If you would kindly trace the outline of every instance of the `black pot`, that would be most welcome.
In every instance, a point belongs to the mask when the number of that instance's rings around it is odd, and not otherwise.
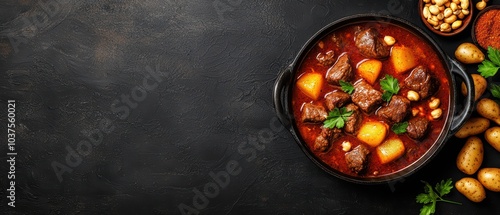
[[[470,116],[473,110],[474,102],[474,87],[471,77],[459,63],[448,56],[443,52],[436,42],[423,31],[417,27],[405,20],[389,16],[370,14],[362,14],[343,18],[332,23],[326,26],[312,36],[302,48],[290,66],[279,74],[275,82],[273,93],[274,106],[277,115],[281,122],[290,132],[304,153],[318,166],[326,172],[334,176],[350,182],[365,184],[376,184],[399,180],[412,174],[429,162],[440,150],[449,138],[460,129],[463,124]],[[377,21],[381,23],[389,23],[404,28],[418,36],[432,46],[441,59],[447,72],[447,76],[450,83],[450,110],[445,112],[449,114],[443,119],[446,119],[443,130],[433,145],[418,160],[406,167],[396,172],[378,177],[355,177],[344,174],[330,167],[315,156],[302,139],[296,125],[291,108],[291,97],[295,74],[299,67],[303,59],[311,48],[321,39],[328,34],[347,25],[358,24],[362,24],[370,21]],[[459,101],[457,93],[459,86],[456,82],[455,76],[461,78],[470,93],[463,99]]]

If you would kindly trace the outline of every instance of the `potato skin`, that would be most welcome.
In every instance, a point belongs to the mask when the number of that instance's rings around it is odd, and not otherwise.
[[[493,100],[488,98],[481,98],[477,103],[476,109],[477,113],[478,113],[485,118],[489,119],[500,125],[500,105]]]
[[[494,126],[496,127],[492,127],[486,130],[484,135],[487,142],[494,148],[498,151],[500,152],[500,127]]]
[[[500,168],[482,168],[478,173],[478,179],[483,186],[487,189],[491,191],[498,192],[500,192]]]
[[[461,62],[467,64],[481,63],[484,59],[485,57],[484,55],[478,47],[471,43],[466,42],[461,44],[457,47],[457,48],[455,52],[455,57]]]
[[[468,177],[466,177],[461,179],[455,183],[455,186],[457,190],[458,191],[471,201],[475,202],[479,202],[483,201],[486,197],[486,193],[484,188],[482,184],[477,180],[474,178]]]
[[[480,138],[474,136],[469,137],[459,153],[456,160],[456,164],[459,170],[466,174],[471,175],[475,173],[480,167],[483,161],[484,151],[483,144]]]
[[[486,91],[487,87],[487,80],[482,76],[478,74],[471,74],[471,75],[473,79],[475,95],[475,101],[477,101],[483,94]],[[461,87],[461,91],[462,95],[466,96],[467,94],[467,89],[464,83],[462,81]]]
[[[488,129],[490,125],[490,121],[488,119],[481,117],[473,117],[469,119],[468,119],[460,129],[455,135],[456,137],[461,138],[465,138],[470,136],[477,135],[482,133],[487,129]]]

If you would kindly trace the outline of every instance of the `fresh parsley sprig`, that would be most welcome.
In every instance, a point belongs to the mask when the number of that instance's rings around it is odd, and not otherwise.
[[[408,122],[404,121],[406,122],[396,123],[391,127],[391,130],[396,134],[401,134],[407,132]]]
[[[435,213],[436,205],[437,202],[444,202],[461,205],[461,203],[444,199],[443,200],[443,196],[449,193],[453,188],[451,177],[445,181],[443,180],[435,185],[434,189],[428,182],[422,181],[425,184],[424,189],[425,193],[421,193],[417,195],[416,200],[417,204],[418,203],[424,204],[420,211],[420,215],[430,215]]]
[[[342,91],[347,92],[345,93],[351,94],[353,93],[355,89],[353,85],[351,83],[341,80],[340,80],[339,84],[340,84]]]
[[[498,98],[500,99],[500,85],[494,84],[490,84],[490,91],[493,97]]]
[[[350,117],[352,115],[353,111],[347,111],[345,107],[341,107],[343,108],[334,108],[331,112],[330,110],[329,114],[324,122],[324,124],[323,126],[330,129],[335,128],[335,127],[340,129],[343,128],[348,117]]]
[[[382,80],[381,78],[380,85],[381,87],[384,91],[381,99],[387,102],[391,100],[392,96],[398,93],[400,89],[399,83],[397,79],[390,75],[385,75],[385,76]]]
[[[489,60],[485,59],[479,66],[478,64],[478,71],[483,77],[487,78],[493,76],[497,73],[500,68],[500,50],[494,48],[490,46],[489,45],[487,52]]]

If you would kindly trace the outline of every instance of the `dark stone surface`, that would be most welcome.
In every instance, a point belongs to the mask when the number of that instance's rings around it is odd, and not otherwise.
[[[463,140],[451,139],[436,159],[416,174],[397,183],[371,186],[353,184],[330,177],[310,162],[295,143],[291,135],[278,124],[272,104],[271,93],[276,75],[290,64],[302,45],[317,31],[327,24],[346,15],[370,12],[389,14],[406,19],[423,28],[416,9],[417,1],[397,0],[388,2],[355,0],[345,1],[248,1],[236,0],[192,1],[170,0],[142,1],[10,0],[0,2],[0,120],[2,160],[8,159],[6,138],[7,100],[16,99],[16,209],[6,207],[8,162],[0,164],[2,201],[1,214],[181,214],[179,207],[191,207],[193,212],[205,214],[417,214],[421,206],[415,202],[415,196],[424,190],[420,179],[434,183],[449,177],[455,181],[465,176],[455,168],[455,159]],[[478,204],[470,202],[455,190],[448,197],[453,200],[463,202],[462,206],[438,203],[437,214],[483,214],[500,211],[500,194],[487,191],[487,200]],[[468,32],[449,38],[432,35],[450,56],[460,42],[471,41]],[[485,166],[500,167],[499,153],[486,144]],[[67,171],[57,176],[52,165],[65,166]],[[195,192],[204,192],[205,187],[210,195],[204,201]],[[476,66],[467,66],[468,71],[475,72]],[[500,4],[498,0],[492,0],[487,4]]]

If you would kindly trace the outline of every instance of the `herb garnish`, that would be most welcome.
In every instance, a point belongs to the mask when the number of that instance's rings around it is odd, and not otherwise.
[[[489,60],[485,59],[482,63],[483,64],[478,65],[478,71],[483,77],[487,78],[493,76],[497,73],[500,68],[500,50],[498,50],[490,46],[489,46],[487,51]]]
[[[420,211],[420,215],[430,215],[435,213],[436,205],[437,202],[444,202],[461,205],[461,203],[444,199],[442,197],[450,192],[453,187],[451,177],[447,181],[443,180],[439,183],[437,183],[434,190],[430,184],[424,181],[422,181],[425,185],[424,187],[425,193],[418,194],[416,198],[416,202],[424,204]]]
[[[382,96],[382,100],[387,101],[387,102],[391,100],[392,96],[398,93],[400,89],[398,80],[392,76],[390,75],[385,75],[385,77],[380,81],[380,85],[384,92]]]
[[[490,91],[493,97],[498,98],[500,99],[500,85],[494,84],[490,84]]]
[[[408,122],[404,121],[406,122],[396,123],[391,127],[391,130],[396,134],[401,134],[407,132]]]
[[[333,128],[343,128],[348,117],[352,115],[353,111],[347,111],[345,107],[341,107],[343,108],[334,108],[331,112],[330,110],[329,114],[324,122],[324,127],[332,129]]]
[[[354,87],[351,83],[341,80],[340,79],[340,83],[339,81],[342,90],[347,93],[350,94],[352,94],[355,88]]]

